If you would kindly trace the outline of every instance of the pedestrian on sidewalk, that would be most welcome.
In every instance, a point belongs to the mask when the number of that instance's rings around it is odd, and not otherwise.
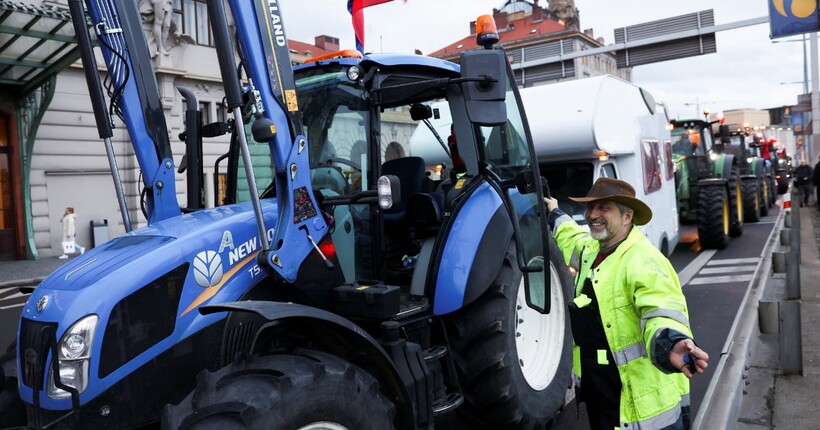
[[[574,344],[574,373],[580,377],[579,401],[585,402],[591,429],[635,428],[657,430],[684,430],[690,427],[689,378],[707,368],[709,356],[694,343],[688,317],[688,309],[677,274],[668,259],[652,245],[636,226],[646,224],[652,217],[652,210],[637,198],[633,187],[621,180],[599,177],[585,197],[569,197],[574,201],[587,204],[585,216],[589,227],[588,231],[559,209],[556,199],[544,197],[557,244],[568,255],[577,255],[580,265],[575,280],[575,297],[569,307]]]
[[[79,246],[76,242],[76,227],[75,229],[76,217],[73,207],[66,207],[61,221],[63,228],[63,235],[62,242],[63,254],[58,258],[63,259],[67,259],[69,254],[76,252],[83,254],[86,248]]]
[[[812,177],[812,182],[815,188],[816,198],[816,205],[819,212],[820,210],[820,154],[818,157],[818,161],[815,166]]]
[[[812,190],[813,170],[806,159],[802,159],[799,166],[797,168],[794,173],[794,185],[798,188],[800,196],[800,207],[808,206],[810,197]]]

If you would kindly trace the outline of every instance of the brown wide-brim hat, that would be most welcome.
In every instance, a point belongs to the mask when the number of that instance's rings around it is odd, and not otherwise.
[[[648,223],[651,219],[653,214],[650,208],[643,202],[635,197],[636,193],[633,187],[625,181],[611,178],[601,177],[593,184],[586,197],[568,197],[573,201],[581,203],[588,203],[603,200],[609,200],[626,205],[634,211],[633,222],[637,225],[643,225]]]

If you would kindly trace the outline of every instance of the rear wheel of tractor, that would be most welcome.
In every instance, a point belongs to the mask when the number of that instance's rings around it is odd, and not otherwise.
[[[728,196],[725,188],[720,185],[714,185],[712,186],[705,186],[700,189],[700,195],[698,203],[698,228],[699,242],[703,248],[724,249],[728,245],[729,237],[730,215]]]
[[[777,181],[775,177],[771,176],[769,179],[770,187],[769,185],[770,195],[770,207],[775,205],[776,203],[778,192]]]
[[[564,406],[566,393],[571,383],[572,347],[566,300],[573,296],[572,280],[561,255],[552,238],[550,238],[550,287],[551,309],[548,315],[541,314],[526,305],[524,280],[516,262],[515,244],[510,242],[502,267],[489,288],[478,300],[467,308],[447,319],[454,356],[466,403],[459,409],[459,416],[471,428],[506,428],[529,429],[544,428]]]
[[[744,215],[744,220],[747,222],[758,222],[760,219],[760,201],[757,178],[750,178],[741,179],[742,202]]]
[[[767,216],[771,205],[771,198],[770,179],[764,175],[759,182],[761,191],[761,197],[762,203],[760,207],[760,216]]]
[[[204,371],[199,374],[196,389],[179,404],[165,406],[162,429],[289,429],[377,430],[394,428],[395,407],[379,390],[379,384],[374,377],[361,369],[335,356],[319,351],[302,349],[288,353],[253,356],[236,362],[215,372]]]
[[[729,235],[732,237],[737,237],[742,235],[744,222],[743,211],[742,185],[738,175],[734,175],[730,180],[729,178],[728,195],[730,220],[729,229]]]

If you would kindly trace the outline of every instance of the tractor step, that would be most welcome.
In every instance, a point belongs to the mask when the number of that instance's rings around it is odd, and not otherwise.
[[[464,399],[463,395],[459,393],[452,393],[447,395],[446,399],[438,399],[434,401],[432,407],[434,415],[442,415],[451,412],[463,403]]]
[[[440,359],[446,355],[448,351],[447,347],[443,346],[435,346],[431,348],[424,351],[424,359],[426,363],[430,363],[436,361]]]

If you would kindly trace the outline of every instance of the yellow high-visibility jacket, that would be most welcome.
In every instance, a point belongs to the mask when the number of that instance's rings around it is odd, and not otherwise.
[[[617,365],[622,385],[620,400],[621,429],[635,430],[660,429],[675,423],[680,416],[681,407],[689,405],[689,380],[681,373],[667,373],[652,362],[656,338],[662,329],[671,328],[692,338],[688,320],[688,310],[677,274],[671,264],[643,235],[637,226],[633,226],[629,236],[592,271],[591,267],[599,251],[599,244],[586,230],[565,215],[556,220],[555,239],[568,265],[572,254],[578,255],[578,272],[575,279],[576,297],[580,295],[585,280],[590,277],[595,292],[608,345]],[[574,355],[575,373],[581,377],[579,351],[576,346]]]

